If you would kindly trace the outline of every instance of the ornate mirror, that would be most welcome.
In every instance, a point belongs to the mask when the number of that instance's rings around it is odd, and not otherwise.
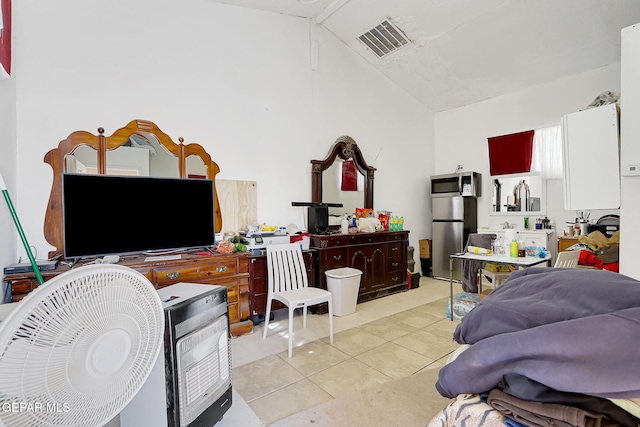
[[[220,169],[203,147],[197,144],[183,145],[184,140],[180,137],[178,145],[153,123],[145,120],[134,120],[108,137],[104,136],[104,129],[99,127],[97,136],[85,131],[74,131],[54,149],[48,152],[43,160],[53,168],[53,182],[45,218],[44,232],[46,240],[57,249],[48,255],[53,256],[63,252],[62,178],[64,172],[80,173],[125,175],[183,178],[200,178],[214,180]],[[215,194],[215,228],[218,233],[222,226],[222,218],[217,195]]]
[[[345,208],[339,208],[342,212],[352,213],[355,207],[373,208],[374,182],[374,176],[375,168],[367,165],[361,152],[355,141],[350,136],[341,136],[336,140],[325,160],[311,160],[312,166],[312,202],[325,203],[342,203]],[[338,182],[348,176],[350,176],[351,183]],[[354,169],[354,174],[349,173],[350,169]]]

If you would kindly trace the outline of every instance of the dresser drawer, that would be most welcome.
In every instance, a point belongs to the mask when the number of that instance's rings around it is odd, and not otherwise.
[[[402,258],[402,251],[403,243],[404,243],[405,246],[407,244],[405,242],[394,242],[388,244],[388,251],[387,253],[389,258]]]
[[[223,279],[226,277],[238,274],[238,263],[233,259],[224,259],[220,260],[213,260],[205,265],[182,266],[178,265],[165,268],[155,268],[156,285],[160,287],[180,282],[207,283],[212,283],[217,279]]]
[[[404,265],[400,257],[396,257],[398,258],[388,259],[387,271],[390,273],[394,273],[396,272],[405,270]]]
[[[325,236],[311,236],[311,243],[312,247],[317,248],[326,248],[345,247],[354,244],[354,240],[355,236],[351,235],[335,235],[330,238],[326,238]]]
[[[389,285],[396,285],[402,283],[405,279],[406,281],[406,271],[398,270],[399,271],[392,272],[388,272],[386,276],[386,283]]]
[[[348,247],[338,248],[329,249],[324,251],[320,253],[321,260],[321,264],[325,270],[342,267],[348,265]]]

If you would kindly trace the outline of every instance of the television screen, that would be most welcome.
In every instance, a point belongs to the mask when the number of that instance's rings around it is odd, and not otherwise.
[[[213,246],[215,240],[214,217],[214,184],[212,180],[76,174],[63,174],[63,212],[64,254],[66,259],[121,254]]]

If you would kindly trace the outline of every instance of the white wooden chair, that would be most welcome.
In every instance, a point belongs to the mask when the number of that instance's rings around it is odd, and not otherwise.
[[[307,307],[323,303],[328,303],[330,342],[333,343],[333,323],[332,296],[330,292],[316,287],[309,287],[307,273],[299,242],[294,244],[272,245],[267,246],[268,291],[263,336],[263,340],[267,335],[272,300],[278,300],[287,306],[289,315],[288,356],[292,357],[293,327],[293,316],[295,309],[302,308],[303,314],[303,327],[306,328],[307,312]]]
[[[558,256],[554,265],[555,268],[576,268],[578,264],[580,253],[579,249],[575,251],[571,251],[559,252]]]
[[[491,279],[490,286],[494,289],[507,280],[512,273],[513,272],[496,272],[485,269],[481,269],[481,274],[486,277]]]

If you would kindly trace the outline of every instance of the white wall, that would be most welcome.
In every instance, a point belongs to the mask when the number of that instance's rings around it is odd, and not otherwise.
[[[9,78],[0,81],[0,150],[2,154],[0,158],[0,171],[7,186],[13,204],[17,206],[19,201],[16,195],[16,147],[15,142],[16,138],[15,119],[15,78]],[[0,267],[16,262],[16,255],[17,233],[4,197],[0,196]],[[4,288],[0,286],[0,302],[3,301]],[[28,239],[33,234],[26,234]]]
[[[572,76],[546,84],[521,90],[521,91],[468,106],[436,114],[435,122],[436,158],[436,173],[452,173],[458,164],[462,163],[465,170],[474,170],[482,173],[482,196],[478,202],[478,227],[503,224],[506,220],[522,228],[524,215],[490,215],[493,191],[489,171],[488,144],[486,138],[560,124],[561,116],[584,108],[589,104],[603,91],[620,91],[620,64],[612,64],[606,67]],[[563,205],[563,189],[562,180],[548,180],[546,189],[547,197],[547,206],[546,215],[555,221],[560,234],[565,222],[575,220],[576,215],[575,211],[565,211]],[[590,217],[596,219],[605,214],[614,213],[619,214],[618,210],[608,211],[593,210]]]
[[[640,78],[640,23],[622,30],[622,62],[621,83],[622,89],[621,124],[621,165],[640,163],[640,119]],[[637,259],[640,237],[640,176],[629,177],[621,176],[621,232],[620,255],[620,272],[640,280],[640,270]]]
[[[310,159],[323,159],[337,137],[346,134],[354,137],[370,164],[376,167],[375,207],[403,214],[414,241],[428,235],[426,183],[433,170],[433,114],[370,67],[331,34],[311,27],[307,20],[199,0],[140,0],[133,2],[122,0],[64,0],[53,3],[43,0],[14,3],[17,98],[17,160],[13,170],[17,171],[17,193],[22,203],[18,209],[26,229],[34,230],[33,243],[42,255],[51,249],[41,232],[52,179],[50,167],[42,161],[45,153],[75,130],[85,130],[95,134],[98,127],[104,127],[106,136],[133,119],[150,119],[175,140],[182,135],[187,143],[201,143],[221,168],[220,179],[252,180],[258,183],[258,221],[283,225],[304,222],[304,209],[290,206],[292,201],[310,200],[311,188]],[[310,68],[310,35],[312,31],[320,46],[318,71]]]

